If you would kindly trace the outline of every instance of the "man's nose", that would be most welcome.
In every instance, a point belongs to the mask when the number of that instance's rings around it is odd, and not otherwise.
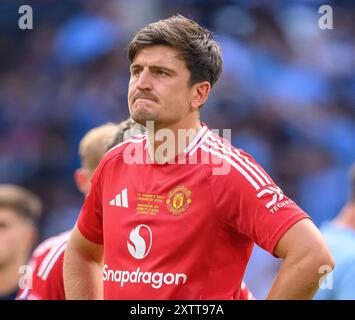
[[[151,78],[150,73],[148,68],[144,68],[146,69],[143,69],[139,76],[139,78],[137,84],[137,89],[142,90],[151,90],[152,88]]]

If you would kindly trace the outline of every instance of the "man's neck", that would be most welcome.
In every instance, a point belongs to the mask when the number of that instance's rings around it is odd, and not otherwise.
[[[340,213],[333,221],[334,224],[338,226],[345,227],[355,230],[355,202],[350,202],[342,209]]]
[[[175,158],[180,153],[191,143],[198,133],[202,126],[198,118],[187,122],[185,118],[184,122],[178,122],[168,126],[158,125],[151,123],[147,125],[148,153],[151,160],[155,163],[159,163],[161,164],[169,162]]]

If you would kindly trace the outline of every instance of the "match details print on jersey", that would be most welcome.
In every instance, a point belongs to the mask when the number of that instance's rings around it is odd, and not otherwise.
[[[170,191],[166,200],[166,204],[169,211],[174,215],[178,215],[187,210],[192,201],[191,196],[192,192],[183,186],[178,186],[171,191]],[[159,211],[161,204],[163,203],[164,197],[161,195],[142,193],[137,193],[137,201],[136,212],[141,214],[145,214],[156,215]],[[127,187],[118,194],[109,202],[110,206],[114,206],[128,208]]]

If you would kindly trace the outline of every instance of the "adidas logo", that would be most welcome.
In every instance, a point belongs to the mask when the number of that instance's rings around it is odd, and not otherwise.
[[[120,194],[116,195],[115,198],[110,201],[110,205],[113,206],[128,208],[128,203],[127,188],[126,188],[122,190]]]

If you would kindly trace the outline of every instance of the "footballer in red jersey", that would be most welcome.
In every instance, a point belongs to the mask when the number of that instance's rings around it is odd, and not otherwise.
[[[68,231],[43,241],[34,251],[29,264],[31,273],[29,281],[31,285],[26,289],[20,289],[17,296],[18,300],[65,300],[63,280],[63,263],[64,251],[70,236],[70,231]],[[80,144],[79,151],[81,162],[81,169],[77,169],[76,178],[77,186],[84,194],[87,193],[90,178],[106,150],[125,140],[132,135],[137,134],[145,128],[129,119],[116,126],[112,124],[107,124],[91,130],[85,135]],[[240,292],[241,296],[237,299],[249,300],[254,297],[243,282]],[[111,138],[114,132],[113,141]]]
[[[63,271],[62,273],[63,263],[64,251],[70,236],[70,230],[46,240],[36,247],[29,263],[30,270],[28,270],[28,288],[20,289],[17,296],[16,300],[65,300],[63,281]]]
[[[236,288],[240,288],[245,269],[255,241],[266,250],[273,254],[277,242],[287,229],[299,220],[309,217],[281,191],[264,171],[249,155],[235,148],[203,126],[194,140],[179,157],[179,163],[186,157],[186,163],[149,164],[146,135],[140,135],[121,144],[106,154],[93,177],[91,191],[86,199],[77,225],[82,235],[94,243],[104,245],[105,249],[103,275],[105,299],[230,299],[236,295]],[[227,173],[218,175],[213,172],[223,168]],[[131,165],[130,158],[142,164]]]
[[[244,274],[254,243],[285,260],[268,295],[268,299],[311,299],[317,290],[320,278],[319,269],[322,265],[334,266],[332,258],[322,236],[305,212],[289,199],[253,158],[207,128],[200,120],[200,110],[206,102],[212,87],[219,78],[222,68],[221,50],[210,32],[190,19],[179,15],[147,25],[136,34],[129,46],[128,53],[131,62],[128,95],[128,105],[133,120],[146,126],[147,133],[124,142],[106,154],[93,176],[91,189],[84,203],[76,225],[69,240],[64,259],[64,285],[67,299],[233,299],[238,297]]]

